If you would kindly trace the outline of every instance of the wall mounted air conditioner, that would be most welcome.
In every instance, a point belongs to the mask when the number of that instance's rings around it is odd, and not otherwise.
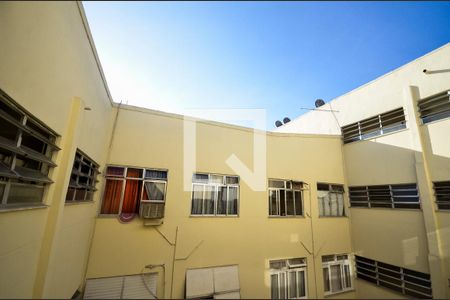
[[[164,209],[165,203],[142,202],[141,201],[139,214],[141,218],[146,219],[160,219],[164,217]]]

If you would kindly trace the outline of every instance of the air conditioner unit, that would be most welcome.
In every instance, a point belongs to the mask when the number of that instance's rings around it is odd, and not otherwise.
[[[141,218],[148,219],[159,219],[164,217],[164,208],[165,204],[163,203],[156,203],[142,202],[141,201],[139,214]]]

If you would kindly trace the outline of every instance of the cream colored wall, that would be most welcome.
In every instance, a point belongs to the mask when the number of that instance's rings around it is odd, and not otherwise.
[[[241,178],[240,191],[239,217],[190,217],[191,194],[183,191],[183,120],[175,116],[125,106],[119,113],[110,160],[111,164],[169,169],[166,209],[164,223],[158,228],[172,243],[175,239],[175,232],[178,225],[178,239],[174,277],[173,297],[179,298],[184,297],[185,269],[234,264],[238,264],[242,298],[270,298],[268,271],[268,259],[296,257],[308,257],[309,297],[322,296],[321,255],[351,252],[348,218],[318,218],[316,194],[316,182],[344,183],[340,139],[336,137],[320,137],[268,134],[267,139],[267,177],[301,180],[309,183],[312,188],[311,193],[305,192],[305,209],[313,218],[317,271],[318,295],[315,295],[313,259],[303,247],[301,241],[312,251],[310,218],[268,218],[267,192],[254,192]],[[139,273],[144,265],[166,263],[166,280],[165,297],[170,297],[172,248],[153,227],[143,227],[142,220],[137,219],[128,224],[120,224],[116,218],[98,217],[88,269],[87,278]],[[204,172],[235,174],[224,162],[233,152],[248,166],[252,166],[253,131],[239,127],[198,122],[197,127],[197,170]],[[162,281],[160,276],[158,294],[162,296]],[[187,260],[181,260],[200,244]],[[347,293],[346,297],[354,297],[353,293]]]
[[[32,297],[59,298],[69,298],[83,281],[98,198],[98,192],[94,198],[96,203],[68,206],[64,206],[69,174],[73,161],[75,150],[79,148],[103,167],[106,158],[111,126],[111,105],[84,28],[77,2],[5,2],[0,2],[0,39],[2,43],[0,50],[0,87],[22,106],[62,136],[57,143],[64,143],[65,138],[71,137],[69,143],[54,157],[59,166],[51,173],[52,180],[59,179],[47,190],[44,202],[51,207],[22,211],[0,211],[1,234],[0,253],[0,298],[28,298]],[[74,120],[71,108],[74,98],[79,96],[81,105]],[[90,111],[83,110],[84,106],[91,107]]]
[[[334,116],[331,112],[317,111],[310,111],[302,115],[285,125],[274,130],[278,132],[304,133],[327,134],[340,134],[340,127],[344,126],[387,111],[403,106],[402,96],[404,87],[411,85],[418,86],[422,97],[426,97],[440,92],[449,88],[448,83],[450,80],[450,72],[445,72],[433,74],[424,74],[422,69],[435,70],[449,69],[448,63],[450,55],[450,43],[441,47],[403,66],[328,102],[324,106],[319,108],[323,110],[335,110]],[[314,107],[314,99],[311,99],[311,107]]]

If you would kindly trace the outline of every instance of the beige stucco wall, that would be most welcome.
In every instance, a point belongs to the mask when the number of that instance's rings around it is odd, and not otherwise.
[[[269,276],[267,272],[269,259],[296,257],[308,257],[308,269],[309,297],[315,297],[313,259],[303,247],[301,241],[312,251],[310,218],[268,218],[268,192],[254,192],[241,177],[240,192],[239,217],[190,217],[191,199],[190,192],[183,192],[183,119],[175,116],[125,106],[119,114],[109,163],[114,164],[169,169],[169,174],[164,222],[158,229],[166,235],[170,241],[174,241],[176,227],[179,226],[176,258],[184,258],[200,243],[198,247],[187,260],[180,260],[175,263],[173,297],[184,297],[185,272],[187,268],[194,268],[235,264],[239,265],[241,292],[243,298],[270,298]],[[322,295],[321,254],[351,253],[349,223],[347,218],[318,218],[318,212],[315,187],[317,182],[344,183],[340,137],[320,137],[268,134],[267,139],[267,177],[301,180],[310,184],[312,193],[304,192],[305,211],[313,217],[316,252],[317,282],[318,297]],[[144,265],[166,263],[166,280],[165,296],[170,297],[172,248],[151,226],[143,227],[143,220],[137,219],[129,224],[121,224],[116,218],[98,217],[87,274],[87,278],[139,273]],[[235,174],[225,162],[231,154],[235,154],[246,164],[252,168],[253,134],[252,130],[231,126],[197,122],[197,171],[214,173]],[[158,294],[162,296],[161,277]],[[349,292],[346,297],[354,297]]]
[[[448,250],[450,243],[448,212],[441,211],[433,212],[436,208],[431,181],[439,181],[450,180],[450,143],[448,137],[450,130],[450,120],[446,119],[423,125],[415,116],[416,105],[408,92],[410,86],[416,86],[420,99],[450,89],[450,72],[444,72],[449,68],[450,43],[428,54],[329,102],[318,110],[309,112],[292,121],[288,124],[276,129],[277,132],[287,132],[329,134],[340,134],[340,127],[400,107],[404,107],[408,127],[400,131],[362,141],[349,143],[343,146],[345,175],[349,186],[403,183],[418,183],[422,204],[428,207],[421,210],[411,211],[403,210],[351,208],[351,228],[354,250],[364,256],[432,274],[433,278],[440,275],[442,279],[434,282],[434,289],[438,290],[439,295],[449,295],[450,291],[446,285],[446,278],[450,278]],[[432,262],[440,246],[441,261],[446,267],[430,267],[430,259]],[[358,297],[375,297],[375,294],[363,293],[358,288]],[[445,70],[432,74],[423,74],[423,69],[434,71]],[[332,112],[319,111],[331,109],[336,111]],[[435,239],[438,235],[438,247]]]
[[[344,126],[387,111],[403,106],[403,88],[411,85],[418,86],[422,97],[426,97],[440,92],[449,88],[448,83],[450,80],[450,72],[444,72],[432,74],[424,74],[422,69],[433,70],[439,70],[448,69],[449,65],[450,49],[450,43],[441,47],[399,68],[334,99],[325,99],[326,104],[315,111],[310,111],[302,115],[285,125],[274,130],[278,132],[306,133],[325,134],[340,134],[340,127]],[[320,111],[318,110],[335,110],[334,114],[330,112]],[[311,99],[311,107],[314,107],[314,99]]]
[[[58,166],[51,174],[51,178],[56,181],[47,191],[44,203],[53,206],[23,211],[0,211],[0,270],[0,298],[12,298],[49,297],[66,298],[71,296],[83,281],[98,196],[97,192],[95,196],[95,203],[69,206],[64,205],[69,175],[76,148],[79,148],[103,167],[110,134],[112,107],[90,46],[77,3],[71,2],[0,2],[0,39],[2,43],[0,50],[0,87],[16,101],[60,135],[59,144],[64,146],[55,157]],[[81,105],[77,111],[70,110],[75,97],[80,97]],[[70,143],[65,143],[64,138],[71,138]],[[91,107],[90,111],[83,110],[85,106]]]

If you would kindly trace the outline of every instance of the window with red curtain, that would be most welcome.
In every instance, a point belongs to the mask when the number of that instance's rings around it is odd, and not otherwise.
[[[123,213],[127,214],[134,213],[138,214],[141,199],[148,199],[147,192],[144,188],[144,181],[148,184],[150,180],[156,180],[159,182],[167,180],[167,171],[139,168],[133,168],[114,166],[108,166],[106,172],[106,180],[101,209],[101,214],[116,214]],[[165,184],[163,189],[161,191],[163,201],[165,196]]]

